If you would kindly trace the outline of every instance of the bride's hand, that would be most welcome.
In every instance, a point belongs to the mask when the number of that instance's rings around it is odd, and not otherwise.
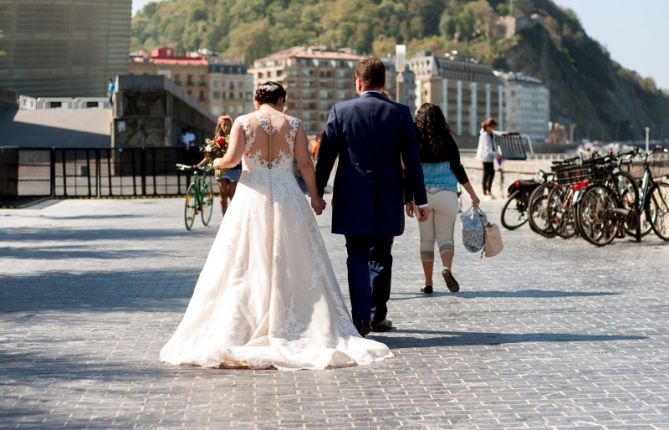
[[[315,197],[311,197],[311,206],[317,215],[321,215],[326,206],[326,202],[325,201],[322,197],[318,196],[313,196]]]

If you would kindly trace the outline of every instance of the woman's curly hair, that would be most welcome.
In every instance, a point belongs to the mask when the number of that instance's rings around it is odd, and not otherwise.
[[[420,140],[420,145],[421,153],[426,155],[437,156],[443,154],[450,145],[456,146],[455,136],[452,130],[448,124],[439,106],[431,103],[425,103],[420,108],[416,114],[415,123],[418,136]]]
[[[256,90],[254,98],[258,103],[263,104],[276,104],[281,98],[285,99],[286,95],[286,91],[282,85],[276,82],[272,81],[268,81],[259,85]]]

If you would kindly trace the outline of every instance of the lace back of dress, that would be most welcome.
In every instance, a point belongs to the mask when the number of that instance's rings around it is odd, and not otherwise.
[[[251,163],[256,164],[256,167],[264,167],[270,169],[292,166],[295,135],[298,121],[283,114],[269,115],[257,112],[248,116],[244,122],[247,144],[245,152]]]

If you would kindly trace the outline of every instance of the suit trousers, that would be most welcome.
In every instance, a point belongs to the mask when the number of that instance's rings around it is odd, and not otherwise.
[[[387,302],[390,296],[392,268],[393,259],[391,252],[394,237],[346,235],[348,280],[352,309],[352,318],[355,323],[374,324],[381,322],[387,317]]]

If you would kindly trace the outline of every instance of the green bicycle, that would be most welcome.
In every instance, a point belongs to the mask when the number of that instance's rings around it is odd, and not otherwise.
[[[194,167],[182,164],[176,164],[177,170],[182,171],[192,171],[191,182],[188,187],[185,198],[185,202],[184,219],[187,230],[191,230],[196,216],[199,212],[203,225],[207,226],[211,220],[214,202],[214,195],[211,187],[205,178],[209,169],[202,167]]]

